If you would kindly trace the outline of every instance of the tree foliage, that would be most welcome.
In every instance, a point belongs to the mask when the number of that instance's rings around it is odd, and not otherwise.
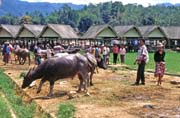
[[[54,23],[71,25],[72,27],[77,28],[80,30],[78,31],[85,32],[91,25],[100,24],[109,24],[113,26],[118,25],[139,25],[137,26],[145,25],[149,25],[172,26],[176,26],[180,25],[179,18],[180,20],[180,6],[163,6],[158,5],[154,6],[144,7],[142,5],[132,4],[124,5],[120,2],[104,2],[106,3],[101,3],[96,5],[92,4],[87,5],[83,8],[79,10],[75,10],[71,9],[68,5],[64,5],[61,9],[57,10],[45,15],[39,11],[35,11],[31,13],[26,13],[23,17],[19,18],[10,14],[6,14],[6,15],[0,17],[0,23],[3,24],[19,24],[24,23],[41,24]]]

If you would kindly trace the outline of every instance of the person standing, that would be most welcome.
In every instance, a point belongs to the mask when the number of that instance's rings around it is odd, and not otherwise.
[[[8,46],[10,50],[9,57],[10,62],[11,60],[11,65],[12,63],[12,58],[11,53],[12,53],[14,49],[12,45],[12,44],[9,43],[9,46]]]
[[[3,51],[3,57],[4,65],[6,65],[9,61],[10,50],[9,46],[9,42],[5,42],[4,44]]]
[[[121,64],[124,64],[125,60],[125,58],[126,50],[124,45],[122,45],[119,50],[121,62]]]
[[[113,64],[116,64],[117,62],[117,60],[119,49],[118,45],[115,44],[113,47]]]
[[[100,55],[100,51],[97,45],[95,45],[95,58],[98,59]]]
[[[110,53],[110,49],[107,45],[106,50],[107,50],[106,63],[106,64],[110,65],[109,64]]]
[[[138,51],[136,60],[134,64],[136,64],[137,62],[138,66],[137,75],[136,82],[132,85],[139,85],[140,80],[141,81],[141,85],[145,85],[145,79],[144,72],[146,63],[149,61],[149,57],[148,53],[147,48],[145,45],[145,40],[144,39],[140,39],[139,44],[139,50]]]
[[[103,59],[105,63],[107,63],[107,59],[108,51],[106,46],[103,47],[103,53],[102,51],[103,55]]]
[[[36,45],[34,51],[35,57],[35,61],[37,65],[40,65],[41,63],[41,50],[40,45],[42,44],[38,43],[37,46]]]
[[[158,77],[157,85],[161,85],[163,76],[164,76],[165,68],[165,59],[164,61],[165,56],[165,52],[163,48],[164,47],[162,43],[158,43],[157,46],[158,50],[155,52],[154,57],[155,64],[156,66],[155,71],[155,75],[153,76]]]
[[[46,46],[47,50],[46,48],[47,52],[47,59],[48,59],[52,57],[52,51],[48,43]]]

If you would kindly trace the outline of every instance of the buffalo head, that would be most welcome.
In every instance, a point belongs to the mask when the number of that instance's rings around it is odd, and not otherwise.
[[[22,88],[25,88],[29,86],[33,81],[31,78],[31,73],[32,69],[29,69],[29,71],[24,77],[23,83],[22,84]]]
[[[98,58],[100,59],[97,59],[97,66],[100,68],[107,69],[107,65],[103,59],[102,58]]]

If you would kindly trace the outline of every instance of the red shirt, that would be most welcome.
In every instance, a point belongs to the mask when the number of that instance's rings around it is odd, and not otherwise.
[[[114,47],[113,48],[113,52],[114,54],[118,54],[119,50],[120,49],[116,46]]]

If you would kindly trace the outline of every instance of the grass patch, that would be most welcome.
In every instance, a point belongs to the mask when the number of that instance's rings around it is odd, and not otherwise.
[[[175,52],[171,51],[166,51],[165,62],[166,60],[166,72],[176,74],[180,74],[180,53]],[[129,66],[131,68],[137,69],[137,65],[135,65],[133,64],[136,58],[137,53],[127,53],[125,57],[125,64]],[[146,70],[154,70],[155,68],[154,57],[154,53],[149,53],[149,61],[147,65],[146,66]],[[113,54],[111,54],[110,62],[112,63],[113,61]],[[118,57],[118,63],[121,63],[119,62],[120,58],[121,57]]]
[[[59,106],[58,112],[57,115],[58,118],[73,118],[74,117],[74,113],[76,110],[76,109],[73,104],[67,103],[61,103]]]
[[[7,106],[3,98],[1,96],[0,98],[0,114],[1,118],[10,118],[11,116]]]
[[[14,89],[14,85],[13,83],[8,76],[5,75],[1,69],[0,72],[0,85],[1,91],[2,91],[9,102],[13,110],[17,116],[19,118],[32,118],[34,116],[35,110],[36,107],[34,103],[28,104],[23,103],[21,96],[16,96]]]

